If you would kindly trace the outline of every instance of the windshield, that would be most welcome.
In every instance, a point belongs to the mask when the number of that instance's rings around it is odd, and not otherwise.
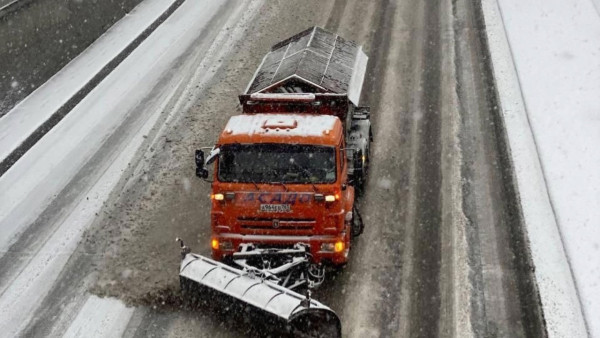
[[[293,183],[332,183],[336,181],[335,147],[308,145],[269,144],[236,144],[222,146],[219,159],[218,176],[219,180],[223,182],[266,183],[270,182]]]

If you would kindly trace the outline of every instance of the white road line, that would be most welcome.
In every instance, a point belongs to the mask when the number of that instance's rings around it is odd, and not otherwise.
[[[126,307],[121,301],[113,299],[99,298],[95,296],[90,296],[80,311],[63,336],[65,338],[85,337],[88,338],[115,337],[122,336],[127,326],[128,321],[132,316],[135,309],[130,307]]]

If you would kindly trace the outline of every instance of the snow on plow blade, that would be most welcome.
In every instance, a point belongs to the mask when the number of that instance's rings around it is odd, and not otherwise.
[[[188,253],[181,262],[180,277],[188,281],[213,290],[220,294],[228,296],[276,317],[286,323],[288,330],[295,334],[314,337],[341,337],[341,323],[335,312],[326,306],[291,290],[259,277],[250,275],[243,271],[196,254]]]

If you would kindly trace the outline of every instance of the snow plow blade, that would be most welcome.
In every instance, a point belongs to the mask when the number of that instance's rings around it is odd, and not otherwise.
[[[199,255],[188,253],[181,262],[180,273],[181,286],[184,297],[199,297],[206,296],[211,297],[211,291],[255,308],[284,324],[286,330],[296,336],[319,337],[341,337],[341,323],[337,315],[328,307],[318,302],[277,284],[233,267]]]

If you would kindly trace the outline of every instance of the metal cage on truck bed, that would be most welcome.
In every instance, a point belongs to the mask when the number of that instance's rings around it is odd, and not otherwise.
[[[333,115],[339,116],[343,121],[348,113],[358,107],[368,60],[360,45],[317,27],[312,27],[281,42],[275,44],[263,59],[245,91],[239,98],[245,113],[289,111],[291,104],[297,112],[323,112],[323,108],[328,107]],[[286,95],[286,100],[277,101],[277,96],[272,94],[304,94],[314,94],[313,100],[298,100],[290,103],[290,95]]]

